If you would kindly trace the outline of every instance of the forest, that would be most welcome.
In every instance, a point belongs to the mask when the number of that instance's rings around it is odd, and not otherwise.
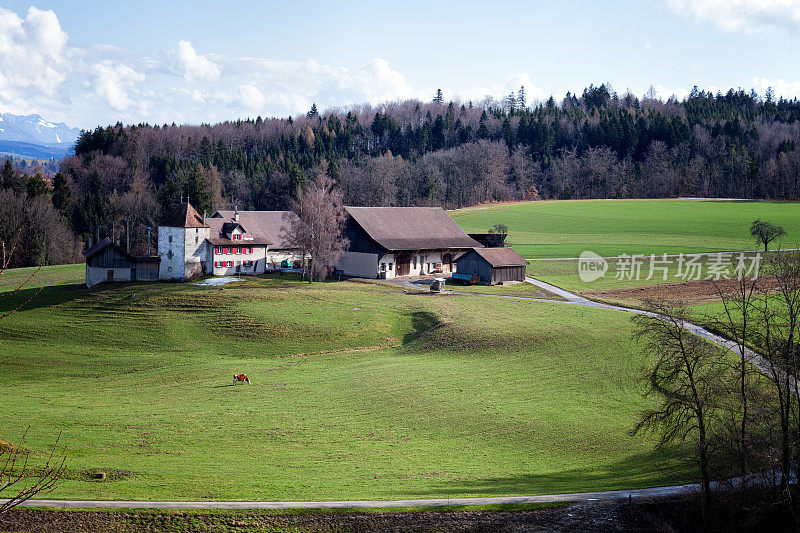
[[[685,99],[659,100],[652,90],[640,98],[628,93],[619,95],[605,84],[586,88],[581,95],[568,93],[560,102],[553,98],[528,105],[524,87],[499,101],[488,97],[482,102],[446,102],[439,91],[431,102],[405,101],[319,112],[315,104],[307,114],[295,117],[239,120],[210,125],[115,125],[84,131],[54,177],[42,176],[45,186],[16,168],[3,173],[3,195],[23,205],[25,197],[46,197],[76,240],[87,245],[98,238],[124,239],[129,226],[132,252],[141,253],[146,249],[146,228],[156,226],[161,215],[187,196],[200,211],[236,206],[240,209],[284,210],[311,175],[322,167],[341,189],[345,205],[437,205],[452,208],[492,201],[585,198],[735,197],[796,200],[800,198],[800,101],[738,90],[715,94],[694,88]],[[52,252],[22,254],[14,264],[50,263],[65,260]],[[7,212],[0,221],[1,238],[9,241],[15,217]]]

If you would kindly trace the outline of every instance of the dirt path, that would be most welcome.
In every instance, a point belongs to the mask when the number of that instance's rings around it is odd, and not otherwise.
[[[386,500],[320,501],[151,501],[117,500],[66,500],[44,499],[29,500],[23,505],[38,507],[90,508],[137,508],[160,509],[322,509],[369,508],[427,507],[518,504],[537,503],[609,501],[681,495],[700,490],[698,484],[624,490],[557,494],[533,496],[420,499]]]

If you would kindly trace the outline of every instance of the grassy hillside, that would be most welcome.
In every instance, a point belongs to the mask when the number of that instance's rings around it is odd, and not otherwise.
[[[785,227],[787,234],[782,241],[784,247],[795,247],[800,241],[800,203],[779,202],[704,200],[578,200],[574,201],[547,201],[488,205],[451,211],[451,215],[468,232],[484,232],[497,223],[507,224],[509,231],[508,240],[524,258],[552,258],[577,257],[586,249],[605,257],[626,254],[664,254],[758,249],[749,234],[750,223],[759,217]]]
[[[90,291],[71,284],[47,285],[26,309],[0,321],[0,346],[5,362],[0,369],[0,438],[14,442],[29,424],[28,448],[42,452],[60,431],[68,450],[69,478],[52,496],[83,498],[240,499],[345,499],[527,494],[648,486],[687,481],[693,476],[676,449],[655,453],[650,436],[628,436],[638,411],[645,406],[636,379],[643,357],[628,335],[632,327],[626,314],[550,303],[466,295],[412,295],[391,287],[351,283],[307,284],[265,279],[218,288],[162,283],[111,286]],[[80,278],[81,267],[43,271],[57,284]],[[231,386],[232,373],[247,372],[254,384]],[[8,309],[29,294],[0,298],[0,309]],[[105,482],[90,479],[94,469],[110,474]],[[0,281],[4,286],[20,272],[11,272]]]

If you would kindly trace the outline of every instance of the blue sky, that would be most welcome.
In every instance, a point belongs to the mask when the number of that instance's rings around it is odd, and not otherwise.
[[[580,91],[589,84],[610,83],[615,90],[642,95],[652,84],[661,97],[683,96],[695,85],[715,91],[741,87],[763,93],[768,85],[786,97],[800,96],[800,0],[683,0],[519,2],[236,2],[160,1],[114,2],[18,1],[0,0],[0,112],[39,113],[48,119],[86,128],[114,122],[198,123],[252,116],[282,116],[305,112],[314,101],[322,109],[416,97],[428,100],[441,87],[448,98],[479,101],[488,96],[498,99],[523,83],[531,99],[562,98],[566,91]]]

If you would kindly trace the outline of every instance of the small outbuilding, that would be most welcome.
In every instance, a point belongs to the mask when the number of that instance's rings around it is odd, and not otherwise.
[[[154,281],[159,279],[159,270],[160,256],[134,256],[128,253],[119,246],[107,239],[103,240],[83,253],[86,258],[86,286],[91,287],[102,282],[127,281]]]
[[[524,281],[527,262],[517,252],[510,248],[475,248],[456,260],[457,273],[476,274],[480,277],[480,283],[491,284],[510,281]]]

